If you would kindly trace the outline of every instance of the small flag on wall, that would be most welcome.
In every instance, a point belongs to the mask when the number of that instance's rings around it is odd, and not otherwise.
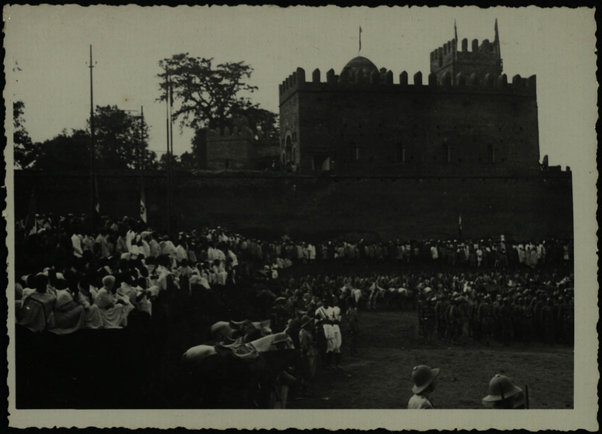
[[[96,177],[95,175],[93,180],[94,186],[94,207],[97,214],[100,214],[100,207],[98,189],[98,182]]]
[[[144,188],[141,189],[140,202],[140,219],[145,223],[147,223],[147,211],[146,206],[145,193]]]

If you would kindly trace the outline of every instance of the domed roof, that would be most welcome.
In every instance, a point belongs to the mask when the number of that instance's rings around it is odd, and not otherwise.
[[[362,56],[357,56],[349,61],[345,66],[341,72],[341,76],[346,75],[352,73],[356,71],[361,75],[368,76],[374,72],[378,72],[378,67],[368,59]]]

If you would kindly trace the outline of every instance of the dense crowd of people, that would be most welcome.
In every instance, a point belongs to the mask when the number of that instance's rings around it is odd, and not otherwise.
[[[90,231],[91,226],[85,215],[36,215],[33,222],[18,221],[15,230],[17,280],[15,294],[17,323],[33,332],[46,330],[56,334],[69,334],[81,329],[110,329],[127,327],[130,321],[147,324],[153,317],[155,304],[167,293],[203,304],[203,312],[211,312],[213,305],[240,303],[239,314],[259,320],[269,319],[269,326],[251,333],[232,333],[233,321],[228,325],[229,333],[223,334],[224,327],[211,327],[207,336],[217,347],[249,351],[252,340],[264,337],[266,331],[285,331],[298,351],[295,363],[301,391],[305,390],[315,374],[318,362],[327,369],[340,369],[341,351],[356,352],[360,328],[358,310],[402,309],[417,311],[420,336],[427,342],[435,339],[454,342],[470,339],[487,342],[533,341],[573,343],[573,277],[570,271],[572,247],[569,241],[553,240],[518,242],[504,239],[425,241],[394,240],[381,242],[338,240],[315,243],[293,240],[286,236],[268,241],[245,236],[219,227],[180,232],[176,237],[150,230],[144,223],[126,217],[118,220],[105,217]],[[389,263],[391,271],[341,274],[319,273],[285,276],[285,270],[313,263],[330,264]],[[244,302],[231,298],[229,294],[243,294]]]

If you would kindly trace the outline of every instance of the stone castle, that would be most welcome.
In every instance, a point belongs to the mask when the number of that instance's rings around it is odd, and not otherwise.
[[[430,73],[424,79],[421,72],[414,73],[410,84],[407,71],[400,72],[397,82],[392,71],[378,67],[365,57],[357,57],[349,61],[338,76],[332,68],[326,74],[326,80],[322,81],[320,69],[313,70],[310,80],[302,68],[297,68],[279,87],[281,150],[282,160],[302,172],[328,171],[337,174],[386,174],[411,176],[434,175],[502,175],[535,173],[540,169],[536,85],[536,76],[525,78],[517,75],[509,79],[503,72],[498,26],[496,21],[494,42],[473,40],[469,51],[467,38],[459,43],[456,32],[454,38],[430,53]]]
[[[460,216],[465,238],[498,237],[501,233],[519,240],[556,237],[571,238],[573,233],[572,184],[571,171],[540,164],[536,86],[535,77],[507,77],[503,72],[497,24],[493,41],[473,41],[469,51],[467,39],[459,42],[457,36],[430,53],[431,72],[424,79],[418,71],[410,84],[405,71],[395,81],[391,71],[380,69],[365,57],[353,58],[337,76],[331,68],[323,82],[319,69],[309,79],[300,67],[280,85],[280,144],[259,146],[248,129],[208,131],[198,149],[202,172],[174,173],[172,205],[178,227],[185,229],[206,225],[221,225],[248,233],[279,235],[286,233],[306,239],[354,236],[409,239],[457,238]],[[39,212],[87,212],[88,173],[38,173],[31,171],[15,172],[15,216],[27,215],[32,190],[36,192]],[[103,212],[109,215],[136,215],[139,209],[138,172],[99,175],[99,191]],[[166,227],[166,173],[158,171],[145,174],[147,215],[154,228]],[[297,172],[263,170],[277,154]]]

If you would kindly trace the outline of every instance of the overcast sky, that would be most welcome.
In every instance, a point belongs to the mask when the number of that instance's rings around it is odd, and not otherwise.
[[[165,106],[155,101],[158,95],[158,60],[187,51],[193,56],[213,57],[216,62],[245,61],[255,69],[250,82],[260,88],[251,98],[264,108],[278,112],[278,84],[300,65],[309,76],[315,67],[325,71],[333,67],[338,75],[345,63],[358,54],[358,26],[362,27],[362,53],[377,65],[393,71],[396,83],[400,71],[407,70],[410,77],[417,71],[429,73],[429,52],[453,37],[453,26],[456,19],[459,39],[494,39],[494,19],[498,18],[504,71],[510,79],[515,73],[524,76],[537,75],[540,143],[541,155],[549,154],[551,164],[576,166],[591,157],[596,145],[594,128],[596,102],[594,13],[591,9],[489,8],[424,8],[386,7],[372,8],[188,7],[120,7],[100,6],[85,7],[71,6],[17,6],[4,8],[7,86],[5,94],[6,101],[24,100],[26,126],[34,142],[52,138],[64,129],[83,128],[89,113],[89,44],[93,45],[96,66],[94,70],[94,96],[96,105],[117,105],[123,109],[137,110],[143,105],[146,120],[150,127],[150,148],[160,154],[165,149]],[[191,130],[174,130],[174,151],[179,154],[190,149]],[[12,71],[18,63],[19,71]]]

